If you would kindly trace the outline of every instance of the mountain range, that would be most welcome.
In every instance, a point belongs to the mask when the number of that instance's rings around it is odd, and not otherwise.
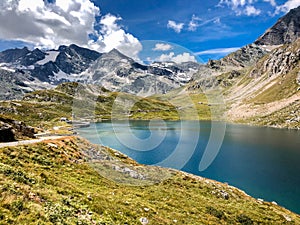
[[[176,99],[181,91],[200,95],[207,90],[221,90],[226,106],[226,112],[227,120],[237,122],[261,124],[270,126],[300,128],[300,98],[299,94],[300,74],[299,70],[300,48],[300,25],[299,21],[300,15],[300,7],[292,10],[280,19],[260,37],[253,43],[243,47],[219,60],[209,60],[207,64],[201,64],[189,62],[179,64],[174,62],[157,62],[147,65],[133,60],[115,49],[107,53],[101,53],[74,45],[66,46],[61,46],[56,50],[30,50],[26,48],[18,49],[10,49],[0,53],[0,98],[3,100],[21,98],[26,94],[36,90],[53,88],[59,84],[66,82],[78,82],[102,86],[110,91],[124,92],[141,96],[170,93],[166,96],[170,99]]]
[[[164,93],[187,83],[199,67],[199,63],[190,62],[179,64],[172,62],[167,62],[163,63],[157,62],[150,65],[144,65],[124,55],[115,49],[107,53],[99,53],[95,51],[77,46],[73,44],[69,46],[61,46],[56,50],[43,51],[38,49],[30,50],[25,47],[21,49],[12,49],[6,50],[0,53],[0,65],[1,95],[1,99],[14,99],[23,96],[23,94],[39,89],[46,89],[64,82],[71,82],[75,81],[84,83],[99,84],[113,91],[120,91],[142,95],[151,95],[157,93]]]

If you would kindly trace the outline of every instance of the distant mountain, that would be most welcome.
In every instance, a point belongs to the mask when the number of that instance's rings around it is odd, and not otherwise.
[[[0,52],[0,63],[8,63],[14,65],[24,66],[28,66],[33,64],[45,58],[46,54],[38,49],[34,49],[33,51],[28,50],[28,49],[29,48],[25,47],[21,49],[9,49],[2,52]]]
[[[199,63],[193,63],[191,67],[185,63],[181,64],[177,64],[173,62],[155,63],[148,65],[144,65],[124,55],[114,48],[113,50],[100,56],[95,62],[87,71],[83,73],[82,77],[90,77],[89,82],[101,85],[109,89],[109,90],[127,92],[144,96],[159,93],[164,93],[172,89],[180,87],[188,82],[199,67]]]
[[[40,61],[36,62],[33,66],[34,66],[33,70],[29,72],[31,72],[32,76],[37,77],[39,80],[49,82],[53,84],[58,84],[64,81],[69,81],[68,76],[72,74],[76,74],[77,75],[84,71],[89,67],[91,63],[95,61],[101,54],[95,51],[84,48],[74,45],[69,46],[60,46],[57,50],[47,51],[45,58]]]
[[[173,62],[163,63],[155,63],[151,65],[144,65],[131,59],[115,49],[107,53],[101,53],[74,45],[68,46],[61,46],[56,50],[43,51],[38,49],[31,51],[27,48],[17,49],[10,49],[0,53],[0,77],[3,76],[3,81],[0,87],[3,85],[1,99],[9,99],[20,96],[25,93],[36,89],[36,87],[41,88],[49,88],[49,86],[57,85],[64,82],[77,82],[97,84],[103,86],[112,91],[121,91],[141,95],[149,95],[157,93],[164,93],[187,83],[199,67],[199,63],[188,62],[177,64]],[[16,85],[12,80],[23,80],[23,86]],[[1,75],[9,73],[11,79],[7,79],[6,75]],[[9,87],[16,91],[10,91],[5,87]]]
[[[179,63],[171,62],[155,62],[149,65],[133,60],[115,49],[107,53],[101,53],[74,45],[66,46],[61,46],[56,50],[50,50],[46,51],[37,49],[31,51],[27,48],[6,50],[0,53],[0,89],[1,99],[9,99],[21,96],[25,93],[41,88],[47,88],[55,86],[64,82],[74,82],[89,83],[103,86],[112,91],[119,91],[144,96],[168,92],[173,89],[186,85],[191,81],[195,81],[209,88],[216,86],[220,82],[214,82],[215,78],[225,73],[233,74],[234,77],[241,75],[246,71],[252,70],[252,67],[261,68],[260,61],[271,53],[282,44],[290,44],[296,42],[300,32],[300,7],[292,10],[286,15],[279,19],[277,23],[253,43],[243,47],[219,60],[210,60],[206,65],[202,65],[192,62]],[[272,63],[274,68],[279,66]],[[274,61],[280,62],[279,58]]]
[[[292,43],[296,41],[300,36],[300,6],[297,8],[293,9],[288,13],[277,21],[276,24],[269,29],[260,37],[255,41],[255,44],[260,45],[279,45],[283,44]]]
[[[1,52],[0,53],[0,63],[6,67],[23,73],[27,73],[43,82],[48,82],[53,84],[57,84],[62,76],[66,76],[72,74],[78,74],[82,72],[88,68],[92,62],[96,60],[101,54],[95,51],[84,48],[74,45],[68,46],[60,46],[58,50],[42,51],[38,49],[34,49],[32,52],[25,47],[21,49],[11,49]]]

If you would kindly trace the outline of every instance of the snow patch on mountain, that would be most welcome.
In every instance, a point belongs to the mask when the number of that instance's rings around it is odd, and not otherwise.
[[[15,70],[11,68],[7,67],[5,63],[1,63],[0,66],[1,69],[4,70],[11,72],[15,72]]]
[[[51,62],[55,62],[57,57],[60,53],[59,51],[47,51],[46,54],[47,54],[45,58],[37,62],[36,63],[36,64],[41,65],[43,65],[47,63],[53,61]]]

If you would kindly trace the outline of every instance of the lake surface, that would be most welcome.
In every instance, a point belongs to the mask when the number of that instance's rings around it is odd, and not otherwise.
[[[261,198],[267,201],[273,201],[295,212],[300,214],[300,131],[227,124],[224,134],[211,135],[217,131],[225,128],[223,123],[215,123],[213,130],[210,122],[203,121],[163,122],[133,121],[128,122],[120,121],[114,123],[106,122],[94,124],[88,128],[83,128],[79,130],[80,135],[95,143],[104,145],[116,149],[143,164],[154,165],[160,165],[174,168],[219,181],[224,182],[239,188],[255,198]],[[202,159],[206,157],[210,158],[207,169],[200,171],[199,166]],[[222,144],[218,150],[218,141]],[[219,140],[209,140],[216,138]]]

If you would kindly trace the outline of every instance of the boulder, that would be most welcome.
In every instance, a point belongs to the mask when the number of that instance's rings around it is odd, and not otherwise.
[[[0,123],[0,142],[9,142],[17,140],[15,138],[15,137],[12,126],[11,126],[8,124],[1,122]]]

